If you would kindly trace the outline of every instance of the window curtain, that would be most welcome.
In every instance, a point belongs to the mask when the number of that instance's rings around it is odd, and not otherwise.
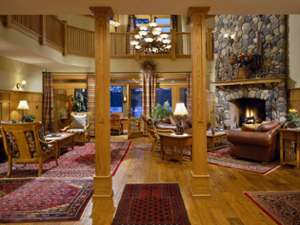
[[[90,127],[89,132],[90,136],[95,136],[95,106],[96,108],[95,101],[95,94],[96,80],[95,75],[88,75],[87,80],[88,98],[88,111],[90,114]]]
[[[156,66],[155,65],[152,61],[145,61],[142,66],[143,68],[142,72],[143,74],[143,116],[148,119],[151,115],[152,109],[154,108],[155,104],[155,99],[156,88],[157,78],[155,70]]]
[[[54,106],[53,83],[53,77],[51,73],[49,72],[44,72],[43,75],[43,102],[42,119],[44,128],[46,132],[51,132],[53,131],[54,119],[54,113],[53,108],[54,110],[53,104]]]

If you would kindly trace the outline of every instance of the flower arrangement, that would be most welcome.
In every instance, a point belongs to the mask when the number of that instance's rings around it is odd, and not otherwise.
[[[295,109],[289,109],[287,117],[287,119],[284,126],[290,128],[295,128],[300,127],[300,116],[299,118],[298,111]]]
[[[250,55],[243,54],[245,53],[240,53],[238,56],[234,55],[235,56],[231,56],[230,62],[232,65],[236,65],[240,68],[241,67],[246,67],[250,65],[252,61],[253,57],[253,56],[249,54]]]

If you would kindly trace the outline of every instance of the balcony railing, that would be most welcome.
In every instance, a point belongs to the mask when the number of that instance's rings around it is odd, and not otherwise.
[[[13,28],[20,31],[29,36],[39,41],[40,45],[47,45],[65,54],[69,54],[87,57],[94,57],[94,33],[95,32],[71,26],[60,20],[54,16],[26,15],[2,16],[1,18],[4,25],[9,28]],[[115,58],[146,57],[150,56],[155,57],[177,58],[190,57],[191,53],[191,44],[190,33],[182,33],[174,31],[168,34],[172,37],[172,47],[168,53],[160,55],[145,55],[135,52],[130,45],[130,40],[132,40],[134,33],[125,33],[115,32],[111,33],[111,57]]]

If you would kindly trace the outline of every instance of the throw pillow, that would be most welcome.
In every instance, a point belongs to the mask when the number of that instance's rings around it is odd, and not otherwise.
[[[71,129],[84,129],[86,127],[87,123],[87,114],[71,114],[72,118],[72,122],[70,128]]]
[[[261,124],[243,124],[242,129],[242,131],[258,131],[258,127],[259,128]]]

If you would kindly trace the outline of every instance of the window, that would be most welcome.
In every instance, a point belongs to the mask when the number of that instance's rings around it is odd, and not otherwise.
[[[149,23],[149,19],[147,18],[136,18],[135,21],[136,25],[148,24]]]
[[[170,88],[157,88],[156,91],[156,104],[164,105],[165,102],[168,102],[170,106],[170,111],[172,111],[172,89]]]
[[[188,91],[188,89],[186,88],[180,88],[180,102],[183,102],[187,108]]]
[[[130,109],[131,107],[131,113],[132,117],[138,118],[141,117],[143,109],[142,106],[142,95],[143,89],[141,88],[132,88],[131,91],[131,104]]]
[[[158,25],[158,26],[162,28],[162,32],[166,32],[167,33],[171,31],[171,21],[170,17],[157,17],[156,16],[155,21]]]
[[[117,112],[123,112],[123,87],[121,86],[111,86],[110,89],[110,112],[114,113]]]

